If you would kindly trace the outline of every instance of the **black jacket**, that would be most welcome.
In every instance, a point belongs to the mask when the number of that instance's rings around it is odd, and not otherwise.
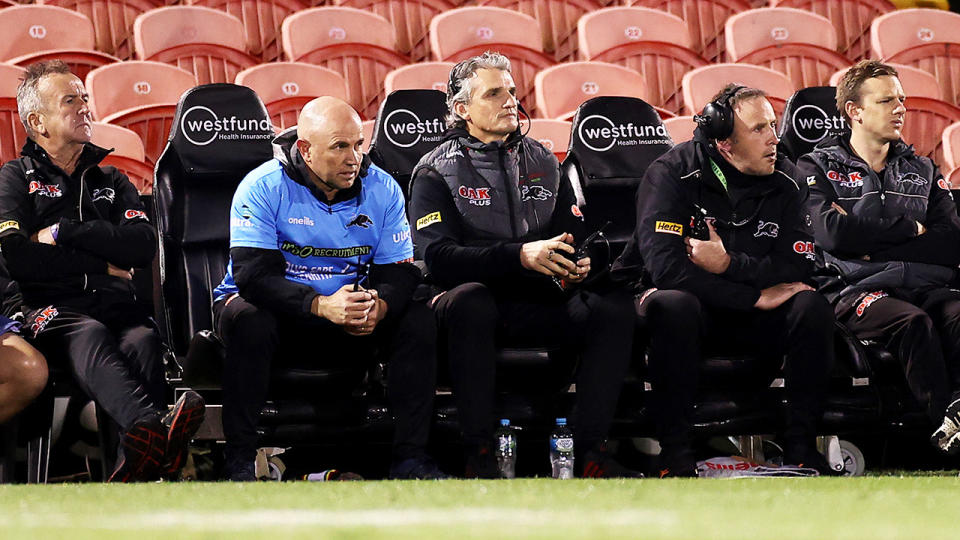
[[[148,221],[136,189],[118,169],[97,165],[110,151],[89,143],[85,145],[73,174],[69,176],[52,162],[42,148],[29,138],[21,151],[22,157],[7,163],[0,170],[0,244],[10,275],[20,283],[25,305],[39,307],[50,304],[80,308],[114,302],[126,303],[135,301],[133,284],[128,280],[107,275],[107,262],[121,268],[147,267],[151,264],[156,248],[156,232]],[[59,223],[59,233],[54,246],[30,241],[30,236],[55,223]]]
[[[523,243],[550,238],[565,232],[573,234],[576,241],[583,240],[584,225],[572,188],[560,175],[558,162],[552,154],[536,141],[516,133],[503,142],[482,143],[462,129],[452,129],[447,132],[442,143],[421,159],[411,175],[409,216],[413,229],[415,257],[425,262],[434,283],[448,289],[467,282],[481,282],[502,293],[519,294],[524,297],[559,294],[560,290],[549,277],[523,268],[520,261],[520,250]]]
[[[704,151],[700,142],[690,141],[678,145],[659,158],[647,169],[637,193],[638,218],[634,234],[613,269],[615,277],[640,278],[642,286],[683,290],[693,293],[707,306],[741,310],[751,310],[763,289],[781,283],[809,280],[815,260],[812,238],[806,225],[805,202],[806,190],[796,182],[796,168],[784,156],[778,156],[774,174],[766,176],[747,176],[730,165],[711,147]],[[715,226],[731,259],[729,267],[722,275],[713,274],[693,264],[687,256],[684,241],[697,214],[715,219]],[[707,155],[719,166],[728,182],[734,201],[713,172]]]
[[[259,307],[283,314],[308,318],[313,316],[310,311],[313,299],[319,295],[312,287],[285,279],[286,262],[280,250],[239,247],[230,249],[234,278],[241,297]],[[321,206],[325,207],[358,197],[362,190],[362,183],[370,164],[369,158],[364,156],[357,178],[350,188],[338,191],[333,201],[329,201],[324,193],[316,187],[310,179],[310,171],[296,147],[296,130],[288,130],[274,140],[274,157],[280,161],[287,175],[294,181],[309,188]],[[421,278],[420,270],[410,262],[395,264],[371,266],[369,283],[388,305],[388,318],[403,312]]]
[[[798,166],[810,190],[809,205],[817,241],[827,252],[827,261],[841,270],[848,286],[840,295],[871,290],[905,288],[910,289],[945,285],[952,281],[960,258],[960,221],[948,186],[932,160],[914,155],[913,148],[902,141],[892,142],[882,176],[875,172],[851,150],[848,136],[842,139],[833,138],[823,141],[810,153],[800,158]],[[928,229],[922,236],[917,235],[917,221]],[[834,204],[844,209],[846,216],[835,209]]]

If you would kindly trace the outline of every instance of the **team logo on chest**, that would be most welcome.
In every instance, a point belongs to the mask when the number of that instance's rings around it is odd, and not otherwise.
[[[62,192],[59,186],[50,184],[42,184],[41,182],[34,180],[29,183],[28,190],[28,194],[32,194],[36,193],[39,195],[54,198],[62,197]]]
[[[368,216],[364,214],[359,214],[349,222],[346,225],[347,229],[352,226],[357,226],[364,229],[368,229],[373,223],[372,219]]]
[[[863,178],[862,173],[855,171],[849,173],[849,175],[845,175],[837,171],[831,170],[827,172],[828,179],[835,182],[839,182],[840,186],[846,188],[859,188],[863,186]]]
[[[902,184],[904,183],[911,184],[917,186],[923,186],[927,184],[927,180],[923,178],[918,174],[913,172],[901,174],[897,179],[897,182]]]
[[[525,186],[521,186],[521,195],[522,201],[534,200],[545,201],[554,194],[547,189],[541,186]]]
[[[779,231],[779,224],[772,222],[765,222],[761,220],[758,224],[758,228],[753,237],[769,236],[767,237],[777,238]]]
[[[487,206],[491,204],[491,188],[475,188],[464,186],[460,186],[458,189],[458,194],[460,197],[468,200],[470,204],[478,206]]]
[[[92,198],[93,202],[96,202],[100,200],[105,200],[109,202],[109,203],[113,203],[115,199],[115,191],[111,188],[101,188],[93,191]]]

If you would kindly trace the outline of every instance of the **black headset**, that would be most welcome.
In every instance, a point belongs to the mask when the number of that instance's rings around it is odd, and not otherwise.
[[[731,87],[705,106],[700,114],[694,116],[694,120],[708,140],[725,140],[733,133],[734,125],[734,112],[729,102],[735,94],[747,86],[736,85]]]

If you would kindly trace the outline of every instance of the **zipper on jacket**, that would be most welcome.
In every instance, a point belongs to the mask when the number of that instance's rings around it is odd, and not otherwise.
[[[505,193],[507,199],[508,207],[510,214],[510,225],[512,237],[511,240],[517,240],[516,215],[516,210],[513,203],[511,190]],[[508,151],[501,146],[498,150],[500,165],[501,169],[505,172],[507,171],[504,155]],[[504,186],[508,189],[512,188],[512,179],[507,178]],[[520,193],[520,188],[519,183],[517,183],[518,193]],[[469,148],[466,158],[469,160]]]

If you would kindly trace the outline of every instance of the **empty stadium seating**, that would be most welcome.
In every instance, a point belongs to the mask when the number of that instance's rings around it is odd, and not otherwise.
[[[752,5],[746,0],[625,0],[624,5],[645,7],[663,10],[678,16],[688,23],[691,40],[691,48],[710,62],[723,62],[725,45],[724,30],[724,24],[729,16],[750,9]]]
[[[735,83],[762,89],[766,92],[778,118],[781,117],[786,102],[796,89],[793,83],[783,74],[768,68],[747,64],[713,64],[692,70],[684,75],[682,81],[685,115],[699,114],[704,105],[728,83]]]
[[[156,7],[164,5],[161,0],[38,0],[38,4],[62,7],[78,12],[89,18],[94,27],[95,49],[124,60],[133,58],[133,25],[137,16]]]
[[[307,8],[309,4],[303,0],[189,0],[181,3],[212,8],[224,11],[240,19],[244,25],[247,52],[263,62],[280,61],[283,55],[280,39],[282,21],[288,16],[300,10]]]
[[[288,60],[306,62],[329,68],[344,75],[349,101],[364,118],[373,118],[383,96],[383,82],[388,72],[410,62],[394,50],[396,40],[394,28],[389,21],[373,13],[353,8],[337,7],[319,7],[305,10],[290,16],[284,20],[282,28],[283,48]]]
[[[331,96],[346,100],[347,96],[345,83],[342,75],[327,68],[300,62],[277,62],[258,65],[240,72],[235,79],[236,84],[251,87],[265,104],[273,122],[281,130],[297,124],[297,119],[303,106],[311,100],[319,96]]]
[[[116,57],[94,50],[94,31],[92,22],[80,13],[56,6],[24,5],[0,9],[0,57],[0,61],[15,65],[26,66],[37,61],[59,59],[68,64],[73,72],[82,80],[91,69],[118,61]]]
[[[455,64],[451,62],[420,62],[398,68],[386,75],[384,82],[385,93],[389,94],[396,90],[407,89],[431,89],[446,92],[447,85],[449,78],[449,73]]]
[[[556,61],[569,61],[576,60],[578,42],[577,33],[577,22],[580,17],[602,6],[595,0],[482,0],[479,5],[512,9],[531,16],[539,22],[542,40],[543,52],[553,56]]]
[[[94,122],[92,129],[92,138],[91,142],[101,147],[114,150],[100,164],[113,166],[125,174],[142,195],[152,195],[153,183],[153,167],[146,163],[143,144],[139,136],[131,130],[116,125],[99,122]]]
[[[137,17],[134,26],[134,40],[137,57],[142,60],[165,62],[194,74],[199,84],[218,82],[232,82],[240,71],[257,64],[258,60],[245,52],[244,30],[242,21],[226,12],[210,8],[194,6],[173,6],[152,10]]]
[[[891,63],[891,65],[897,69],[898,77],[906,96],[924,97],[939,100],[943,99],[940,85],[934,76],[928,72],[918,68],[899,64]],[[846,68],[833,74],[830,78],[829,84],[836,87],[840,79],[847,70]]]
[[[643,77],[635,71],[621,66],[599,62],[571,62],[559,64],[543,70],[535,76],[535,95],[538,113],[540,117],[561,120],[570,120],[580,104],[588,99],[600,96],[625,96],[645,99]]]
[[[534,79],[537,72],[554,64],[553,59],[543,53],[537,22],[530,16],[507,9],[491,7],[467,7],[450,10],[435,17],[430,22],[430,43],[435,59],[456,62],[494,49],[511,59],[513,78],[517,88],[517,96],[530,115],[536,116],[534,94]]]
[[[176,104],[183,93],[197,84],[193,74],[165,63],[141,61],[126,61],[97,68],[88,74],[85,85],[90,97],[89,106],[95,120],[125,127],[137,133],[143,142],[146,160],[150,164],[154,164],[165,144],[172,125]]]
[[[582,17],[578,23],[580,47],[580,53],[585,59],[612,63],[627,67],[642,74],[645,87],[645,99],[648,103],[676,114],[682,111],[681,78],[686,71],[709,64],[707,60],[688,48],[690,41],[687,23],[678,17],[659,10],[638,7],[599,9]]]
[[[26,139],[25,131],[19,117],[16,100],[17,88],[25,70],[22,68],[5,64],[0,64],[0,164],[17,158]]]
[[[693,116],[677,116],[662,120],[664,126],[667,130],[674,144],[677,144],[691,140],[693,137],[693,132],[697,126],[693,119]]]
[[[912,144],[917,154],[929,157],[940,167],[944,167],[942,132],[948,126],[960,120],[960,108],[947,102],[921,97],[907,97],[905,104],[907,111],[902,132],[902,137],[907,143]]]
[[[771,0],[770,7],[785,7],[802,9],[814,12],[829,19],[835,28],[838,40],[837,51],[845,56],[852,62],[868,58],[870,54],[869,32],[870,24],[875,17],[894,10],[894,6],[887,0]]]
[[[941,165],[945,173],[960,168],[960,121],[948,125],[942,132],[942,141],[943,161]]]
[[[428,60],[430,56],[430,47],[428,37],[429,24],[431,19],[438,14],[455,7],[461,2],[454,0],[337,0],[333,3],[339,6],[369,10],[392,22],[396,33],[396,50],[415,62]]]
[[[553,153],[561,163],[565,159],[569,145],[571,126],[571,122],[563,120],[543,119],[533,119],[529,121],[529,130],[525,125],[520,128],[527,132],[527,136],[536,140]]]

